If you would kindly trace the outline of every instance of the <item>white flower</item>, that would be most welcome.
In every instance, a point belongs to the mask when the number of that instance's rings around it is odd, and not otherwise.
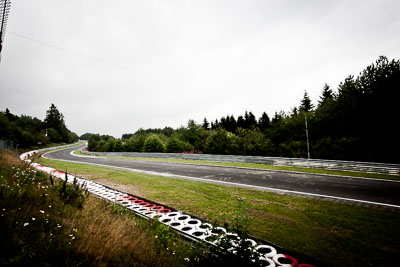
[[[35,221],[35,219],[36,218],[32,217],[32,221]]]
[[[23,227],[24,225],[24,227],[29,225],[29,223],[24,223]]]
[[[42,211],[44,210],[40,210],[40,214],[41,212],[42,214],[46,212]]]

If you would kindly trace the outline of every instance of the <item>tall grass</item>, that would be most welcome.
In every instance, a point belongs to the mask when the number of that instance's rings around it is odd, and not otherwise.
[[[135,216],[124,208],[88,195],[80,188],[75,185],[66,184],[59,180],[53,180],[46,174],[33,170],[26,164],[21,162],[13,155],[6,153],[0,153],[0,265],[66,266],[89,265],[101,266],[118,265],[143,266],[181,266],[200,261],[203,254],[182,241],[176,234],[164,226],[154,222],[149,222]]]

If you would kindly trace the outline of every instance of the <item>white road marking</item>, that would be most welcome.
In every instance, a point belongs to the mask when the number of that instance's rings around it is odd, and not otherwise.
[[[130,171],[134,172],[159,176],[176,178],[180,178],[211,183],[223,184],[225,185],[236,186],[255,189],[289,194],[298,195],[321,198],[326,199],[330,199],[343,201],[357,203],[380,206],[385,207],[396,208],[400,209],[400,205],[396,205],[384,203],[363,200],[348,198],[339,197],[327,195],[311,193],[281,189],[260,186],[254,185],[243,184],[230,182],[217,180],[213,180],[188,176],[179,175],[150,171],[141,170],[123,167],[113,166],[95,163],[90,163],[86,162],[55,159],[57,160],[67,162],[84,164],[97,166],[117,169]],[[43,154],[43,157],[49,159],[45,154]]]

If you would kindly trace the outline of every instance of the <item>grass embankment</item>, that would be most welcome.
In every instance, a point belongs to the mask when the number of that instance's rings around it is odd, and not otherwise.
[[[134,157],[124,157],[102,156],[98,157],[112,158],[134,160],[154,161],[161,162],[181,163],[192,164],[211,165],[233,167],[237,167],[250,168],[272,170],[284,171],[299,172],[321,174],[334,175],[345,176],[358,177],[371,178],[392,180],[396,180],[400,181],[400,176],[398,175],[381,174],[360,172],[340,171],[314,168],[291,166],[280,166],[264,164],[254,163],[245,163],[223,162],[215,162],[195,160],[173,159],[154,158]],[[81,150],[76,150],[73,154],[85,156],[91,156],[81,152]]]
[[[14,156],[8,153],[0,153],[0,262],[0,266],[76,266],[80,265],[89,266],[127,265],[132,266],[175,266],[186,265],[200,260],[203,254],[180,241],[180,238],[167,228],[160,224],[155,222],[150,223],[133,215],[120,206],[87,195],[84,189],[72,185],[64,184],[59,180],[51,180],[48,175],[33,170]]]
[[[250,234],[274,243],[288,249],[309,255],[332,266],[391,266],[395,263],[400,262],[400,213],[396,211],[387,211],[313,199],[281,195],[248,189],[170,178],[161,177],[81,164],[69,163],[45,159],[41,159],[43,164],[62,170],[66,170],[136,195],[144,197],[173,207],[216,223],[230,225],[235,224],[238,199],[243,199],[241,202],[245,213],[249,216],[247,229]]]

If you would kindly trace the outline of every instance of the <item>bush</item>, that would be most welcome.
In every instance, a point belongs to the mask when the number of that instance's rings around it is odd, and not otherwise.
[[[143,148],[144,152],[164,152],[165,150],[165,146],[157,135],[153,134],[154,135],[150,135],[146,140]]]
[[[129,152],[142,152],[144,147],[144,144],[147,138],[147,134],[140,134],[130,137],[126,143],[126,151]]]
[[[194,149],[193,146],[189,143],[181,140],[176,137],[170,137],[172,138],[168,139],[166,146],[166,152],[171,153],[192,152],[193,152]]]
[[[208,137],[206,141],[205,150],[206,153],[215,154],[236,154],[238,149],[237,146],[239,142],[237,136],[221,128],[217,130],[212,132]]]

